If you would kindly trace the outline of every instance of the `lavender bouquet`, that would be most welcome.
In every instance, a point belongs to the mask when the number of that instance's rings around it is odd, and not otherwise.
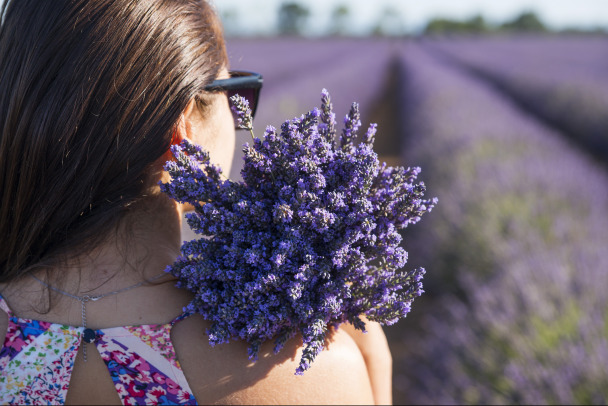
[[[321,108],[284,123],[280,133],[269,125],[263,137],[244,147],[243,182],[236,182],[223,178],[220,168],[210,163],[209,155],[198,146],[185,142],[171,149],[177,161],[169,161],[165,167],[172,177],[171,183],[161,185],[163,191],[177,201],[191,203],[196,210],[186,216],[189,226],[204,237],[183,243],[181,256],[166,270],[179,278],[178,286],[191,290],[196,295],[186,310],[199,313],[212,322],[208,334],[211,346],[227,342],[231,339],[247,340],[249,358],[255,360],[263,341],[274,339],[276,353],[298,332],[302,336],[304,349],[296,374],[302,374],[323,349],[328,328],[348,322],[364,332],[365,325],[360,316],[388,325],[393,324],[409,312],[414,298],[423,292],[421,279],[425,271],[421,268],[406,272],[399,271],[407,262],[407,253],[401,246],[400,230],[416,222],[436,204],[436,199],[424,200],[425,185],[421,182],[415,183],[420,168],[389,167],[380,163],[372,148],[377,126],[371,125],[358,145],[354,143],[361,124],[357,103],[353,103],[340,136],[336,136],[336,125],[329,94],[323,89]],[[252,118],[247,101],[236,95],[232,100],[241,127],[252,131]]]

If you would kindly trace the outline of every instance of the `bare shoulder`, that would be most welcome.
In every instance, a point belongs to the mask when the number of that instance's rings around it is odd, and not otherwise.
[[[294,375],[301,355],[301,340],[297,337],[291,340],[281,352],[274,355],[271,342],[262,347],[258,361],[253,363],[247,359],[247,344],[240,342],[233,342],[211,348],[204,332],[205,321],[192,318],[176,326],[173,337],[176,350],[185,374],[199,403],[211,404],[215,403],[224,404],[374,404],[370,381],[364,360],[355,342],[344,330],[338,330],[332,334],[327,347],[317,358],[310,369],[302,376]]]

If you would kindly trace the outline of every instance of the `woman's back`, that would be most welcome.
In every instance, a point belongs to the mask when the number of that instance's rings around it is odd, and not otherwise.
[[[335,332],[328,343],[328,349],[322,352],[312,368],[303,376],[294,376],[301,344],[296,337],[278,354],[272,354],[272,348],[264,348],[256,364],[248,360],[246,343],[237,342],[211,347],[205,334],[209,323],[194,315],[180,320],[181,307],[189,301],[188,292],[173,287],[171,282],[135,289],[130,293],[104,298],[87,309],[88,318],[101,320],[99,326],[131,325],[136,327],[98,328],[94,345],[81,342],[82,327],[64,327],[78,319],[80,302],[61,299],[57,304],[60,314],[54,311],[40,316],[31,311],[14,312],[10,325],[22,327],[19,332],[10,329],[6,340],[9,319],[3,315],[0,319],[0,338],[5,343],[0,356],[0,365],[5,366],[11,361],[11,368],[4,369],[0,386],[2,403],[26,403],[111,404],[176,403],[180,404],[209,403],[233,404],[306,403],[374,403],[364,361],[353,339],[344,331]],[[27,294],[13,301],[27,307]],[[46,323],[53,317],[60,321],[59,325]],[[21,366],[21,376],[9,375]],[[14,340],[19,333],[26,342]],[[32,318],[43,319],[42,323],[32,322]],[[87,361],[82,356],[85,345]],[[33,285],[27,291],[32,292],[37,289]],[[23,370],[26,361],[30,366]]]

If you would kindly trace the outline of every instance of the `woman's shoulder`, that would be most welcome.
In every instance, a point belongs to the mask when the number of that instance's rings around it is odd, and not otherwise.
[[[195,396],[200,403],[211,404],[215,403],[226,404],[373,404],[373,396],[370,381],[364,360],[355,342],[344,330],[333,331],[328,339],[326,348],[319,354],[309,370],[301,376],[294,375],[301,356],[302,346],[301,338],[294,336],[278,354],[274,354],[272,342],[265,343],[261,348],[258,361],[254,363],[247,359],[247,343],[236,341],[214,347],[209,346],[205,330],[210,325],[198,316],[193,316],[176,326],[173,335],[173,341],[182,367]]]

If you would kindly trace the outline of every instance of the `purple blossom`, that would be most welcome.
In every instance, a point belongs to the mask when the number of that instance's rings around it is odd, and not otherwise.
[[[252,113],[251,109],[250,109],[248,100],[242,97],[236,97],[236,95],[231,97],[231,109],[237,118],[237,127],[241,129],[252,130],[253,128],[253,120],[251,115]]]
[[[416,222],[437,203],[437,199],[423,199],[425,188],[424,183],[414,183],[420,169],[382,166],[372,148],[375,126],[371,127],[363,143],[353,145],[361,123],[356,103],[347,116],[339,147],[336,143],[335,124],[329,94],[323,90],[321,108],[284,123],[279,134],[274,127],[268,127],[263,139],[254,139],[253,144],[244,148],[243,183],[220,178],[219,169],[211,165],[208,154],[187,142],[171,148],[178,162],[168,162],[166,167],[173,180],[160,186],[163,191],[178,201],[192,203],[196,210],[186,218],[194,231],[207,237],[184,243],[181,257],[166,270],[179,278],[178,286],[192,290],[196,296],[187,308],[199,313],[212,322],[208,335],[212,346],[233,339],[242,339],[249,343],[248,358],[256,360],[261,343],[274,338],[276,352],[295,334],[300,333],[305,347],[296,374],[303,374],[323,348],[328,329],[348,321],[363,331],[365,327],[359,316],[390,325],[410,312],[412,300],[422,293],[422,267],[402,274],[407,257],[398,231]],[[237,99],[235,104],[240,110],[237,114],[246,124],[251,122],[245,105]]]

